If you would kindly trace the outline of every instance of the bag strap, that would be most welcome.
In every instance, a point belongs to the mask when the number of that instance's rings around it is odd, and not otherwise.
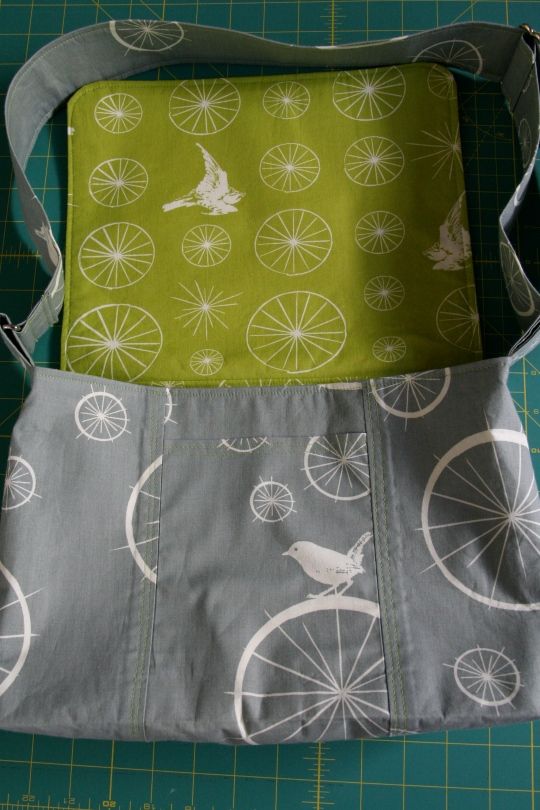
[[[52,279],[24,322],[13,323],[6,314],[0,313],[0,334],[13,355],[27,367],[33,366],[32,353],[39,337],[58,320],[63,301],[63,267],[61,250],[54,238],[47,215],[26,177],[25,168],[39,132],[58,106],[84,84],[105,79],[119,79],[154,68],[185,62],[235,63],[320,68],[355,68],[429,61],[464,69],[500,83],[514,121],[522,155],[523,174],[519,184],[499,217],[500,257],[509,297],[525,331],[509,353],[516,360],[540,344],[540,292],[533,287],[524,272],[508,235],[532,175],[539,145],[540,117],[538,65],[540,61],[540,35],[525,25],[518,28],[478,22],[456,24],[388,40],[331,46],[300,46],[281,43],[232,30],[168,21],[115,20],[74,30],[50,42],[33,55],[13,77],[6,96],[5,115],[7,136],[23,213],[31,237]]]

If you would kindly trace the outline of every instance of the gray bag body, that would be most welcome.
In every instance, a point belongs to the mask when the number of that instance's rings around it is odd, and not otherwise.
[[[289,46],[222,29],[152,22],[140,48],[125,47],[104,23],[69,33],[39,51],[15,76],[6,99],[7,131],[26,223],[52,277],[46,292],[23,325],[0,316],[4,343],[31,372],[32,386],[13,430],[0,529],[0,728],[64,736],[149,740],[170,739],[253,744],[355,738],[529,720],[540,714],[540,502],[525,435],[506,384],[510,365],[540,342],[540,296],[525,276],[507,235],[532,173],[539,137],[538,43],[533,32],[482,23],[456,25],[391,41],[326,48]],[[62,303],[62,260],[46,216],[23,172],[39,129],[65,97],[92,80],[125,76],[168,63],[213,61],[336,68],[406,63],[418,58],[460,65],[461,42],[482,54],[482,75],[500,82],[516,123],[523,155],[524,177],[500,217],[501,258],[509,295],[525,331],[509,356],[433,371],[338,385],[168,390],[35,367],[30,359],[36,340],[58,317]]]

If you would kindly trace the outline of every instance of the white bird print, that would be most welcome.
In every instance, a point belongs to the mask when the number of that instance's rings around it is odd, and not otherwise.
[[[344,586],[339,594],[343,594],[353,583],[353,577],[365,572],[363,565],[364,547],[372,537],[371,532],[365,532],[346,554],[324,547],[310,541],[297,541],[281,556],[290,556],[297,560],[306,574],[318,582],[329,585],[327,589],[317,594],[308,594],[309,599],[325,595],[332,591],[338,593],[337,589],[340,585]]]
[[[169,211],[181,207],[200,206],[208,211],[209,215],[221,215],[238,211],[236,204],[246,195],[229,185],[227,173],[221,168],[217,162],[201,144],[196,143],[203,155],[205,170],[205,175],[199,184],[186,195],[162,206],[163,211]]]
[[[463,226],[465,198],[465,192],[462,193],[450,211],[444,223],[439,228],[439,240],[422,253],[435,262],[433,269],[440,270],[455,271],[463,269],[465,262],[471,258],[471,245],[469,231]]]

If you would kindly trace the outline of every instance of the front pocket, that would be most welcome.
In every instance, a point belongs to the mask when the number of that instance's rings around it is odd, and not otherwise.
[[[372,522],[369,462],[364,431],[313,436],[241,437],[195,441],[174,440],[166,442],[162,465],[161,528],[153,659],[146,719],[148,733],[169,737],[187,736],[229,742],[271,743],[373,736],[389,733],[388,701],[381,638]]]

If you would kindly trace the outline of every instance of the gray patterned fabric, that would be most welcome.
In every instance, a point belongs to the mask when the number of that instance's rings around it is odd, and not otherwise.
[[[526,439],[506,385],[509,364],[538,343],[538,293],[529,285],[506,235],[530,176],[538,144],[538,87],[534,51],[518,29],[470,23],[383,43],[325,49],[287,46],[236,33],[170,23],[141,30],[126,21],[74,31],[43,49],[15,76],[6,101],[7,126],[27,223],[53,276],[46,294],[17,332],[3,315],[3,336],[11,351],[31,368],[32,386],[13,431],[0,524],[0,725],[7,730],[100,738],[197,740],[253,744],[361,737],[519,721],[540,716],[540,594],[540,503]],[[44,213],[22,173],[38,129],[59,102],[83,83],[173,62],[214,60],[337,67],[380,64],[426,58],[461,64],[464,42],[481,57],[481,73],[499,79],[517,119],[525,176],[501,217],[502,259],[511,299],[526,331],[510,356],[451,368],[352,383],[272,388],[170,389],[125,383],[34,367],[30,356],[35,342],[61,310],[62,260]]]

